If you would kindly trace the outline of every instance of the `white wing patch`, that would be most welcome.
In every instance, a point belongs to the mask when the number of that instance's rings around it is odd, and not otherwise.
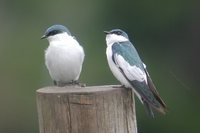
[[[136,65],[132,66],[126,61],[124,59],[121,55],[116,55],[115,58],[117,60],[115,60],[118,66],[119,67],[121,68],[128,79],[132,81],[132,80],[136,80],[140,82],[141,82],[145,81],[147,84],[147,77],[145,72],[143,71],[138,67]]]
[[[144,68],[146,69],[146,65],[143,63]]]

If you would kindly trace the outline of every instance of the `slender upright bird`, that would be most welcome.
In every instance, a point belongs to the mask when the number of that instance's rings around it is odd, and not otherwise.
[[[46,38],[49,42],[49,45],[45,52],[45,63],[50,75],[53,80],[55,85],[60,86],[64,86],[68,84],[78,84],[78,80],[82,69],[82,65],[84,60],[84,55],[85,57],[84,51],[82,47],[75,38],[76,37],[73,37],[69,31],[65,26],[61,25],[54,25],[50,27],[49,27],[41,38],[42,39]]]
[[[140,100],[144,105],[146,112],[152,117],[154,117],[153,110],[152,112],[152,107],[158,111],[164,114],[165,114],[166,110],[166,106],[156,90],[156,89],[150,77],[146,68],[146,66],[142,61],[139,56],[138,53],[133,45],[129,40],[128,35],[123,31],[119,29],[113,29],[115,30],[108,31],[104,31],[106,34],[106,40],[107,46],[106,53],[109,66],[114,76],[120,81],[122,85],[128,88],[132,88],[134,92]]]

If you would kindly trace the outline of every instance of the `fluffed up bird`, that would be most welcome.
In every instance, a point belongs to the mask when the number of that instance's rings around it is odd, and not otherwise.
[[[41,38],[42,39],[46,38],[48,40],[49,44],[49,45],[45,52],[45,63],[50,75],[53,80],[55,85],[60,86],[64,86],[70,84],[79,84],[78,80],[82,69],[82,65],[84,60],[84,55],[85,57],[84,51],[82,47],[75,38],[65,26],[61,25],[54,25],[50,27],[49,27]]]
[[[165,104],[159,95],[146,68],[146,66],[142,61],[139,56],[138,53],[133,45],[129,40],[129,38],[127,34],[123,31],[119,29],[113,29],[115,30],[108,31],[104,31],[106,35],[106,39],[107,47],[106,51],[107,59],[110,68],[113,74],[121,84],[127,88],[132,88],[133,91],[140,100],[144,105],[146,112],[152,117],[154,117],[154,114],[152,110],[152,107],[158,111],[164,114],[166,113],[166,106]]]

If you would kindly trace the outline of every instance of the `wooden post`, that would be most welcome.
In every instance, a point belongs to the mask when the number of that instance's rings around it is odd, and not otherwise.
[[[137,133],[136,115],[134,99],[132,91],[129,89],[121,88],[118,86],[103,86],[83,87],[75,86],[57,87],[47,87],[37,90],[37,106],[39,119],[39,123],[40,133]]]

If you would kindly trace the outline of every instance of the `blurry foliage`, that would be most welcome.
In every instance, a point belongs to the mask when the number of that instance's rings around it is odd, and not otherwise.
[[[0,92],[0,102],[1,106],[0,113],[0,133],[34,133],[38,132],[38,126],[36,104],[35,93],[36,89],[53,84],[46,69],[44,63],[44,51],[48,45],[47,41],[40,40],[42,33],[52,24],[59,23],[67,26],[76,37],[85,49],[86,57],[81,77],[81,81],[89,85],[119,84],[109,70],[106,59],[105,50],[106,48],[104,30],[109,30],[115,28],[120,28],[126,31],[146,64],[153,79],[161,95],[169,107],[169,111],[166,116],[157,115],[155,119],[148,118],[144,111],[143,106],[137,100],[137,116],[139,133],[177,133],[200,132],[199,125],[200,113],[199,96],[199,81],[200,65],[199,60],[200,36],[200,10],[198,1],[174,0],[167,0],[161,1],[153,0],[149,1],[139,0],[132,1],[128,0],[121,1],[107,0],[96,1],[92,0],[82,1],[78,0],[68,1],[63,0],[53,1],[42,1],[36,0],[32,1],[20,0],[16,1],[6,0],[1,0],[0,5],[0,74],[1,87]]]

